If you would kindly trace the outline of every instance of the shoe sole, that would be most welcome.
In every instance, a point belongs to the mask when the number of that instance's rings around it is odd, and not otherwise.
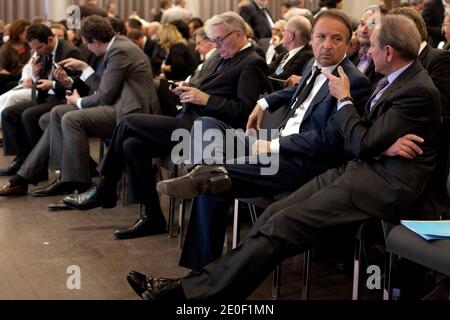
[[[198,187],[198,184],[193,180],[183,179],[185,180],[180,180],[175,183],[165,182],[163,181],[157,184],[157,191],[161,194],[167,195],[175,198],[182,199],[192,199],[197,197],[201,194],[209,191],[214,194],[221,193],[229,190],[232,186],[232,181],[228,175],[222,175],[224,176],[213,177],[209,179],[208,186],[205,191]]]

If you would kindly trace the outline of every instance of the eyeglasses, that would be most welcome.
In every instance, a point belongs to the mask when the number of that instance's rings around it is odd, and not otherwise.
[[[222,37],[219,37],[215,39],[210,39],[210,40],[213,44],[221,46],[228,37],[236,31],[238,30],[234,30],[230,32],[226,35]]]

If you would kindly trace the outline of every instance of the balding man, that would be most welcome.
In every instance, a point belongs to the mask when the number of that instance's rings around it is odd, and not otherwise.
[[[175,0],[174,2],[175,6],[164,11],[162,16],[161,21],[162,24],[166,23],[170,23],[177,20],[181,20],[186,21],[193,17],[193,14],[191,10],[187,9],[187,1],[185,0]]]
[[[311,45],[309,43],[311,39],[311,23],[307,18],[300,16],[291,19],[285,26],[282,33],[282,44],[286,51],[286,52],[278,57],[273,63],[269,65],[269,69],[272,79],[278,79],[282,81],[273,80],[274,89],[279,90],[284,88],[283,82],[292,75],[299,73],[303,70],[308,61],[314,56]]]
[[[368,219],[374,218],[398,221],[400,211],[407,212],[424,193],[437,162],[438,146],[437,134],[440,128],[440,104],[439,93],[428,74],[416,60],[421,38],[413,22],[403,16],[382,17],[380,30],[373,30],[369,52],[373,58],[376,70],[385,76],[367,103],[366,114],[361,118],[353,106],[349,81],[343,69],[339,67],[339,76],[324,72],[330,83],[330,91],[340,101],[334,121],[337,134],[345,140],[345,149],[356,158],[342,167],[330,170],[315,178],[289,197],[270,206],[257,221],[247,237],[235,250],[211,263],[196,274],[180,279],[160,279],[131,271],[128,275],[128,281],[136,292],[143,298],[152,300],[165,299],[180,300],[184,299],[235,300],[244,299],[250,295],[279,263],[285,259],[328,242],[332,242],[349,235],[349,229]],[[398,147],[403,145],[405,134],[419,132],[424,135],[421,145],[423,153],[403,157]]]

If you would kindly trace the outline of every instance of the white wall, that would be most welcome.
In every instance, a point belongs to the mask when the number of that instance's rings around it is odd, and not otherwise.
[[[66,19],[66,12],[67,8],[70,4],[69,5],[69,0],[45,0],[48,15],[47,18],[51,20],[58,21],[65,19]]]

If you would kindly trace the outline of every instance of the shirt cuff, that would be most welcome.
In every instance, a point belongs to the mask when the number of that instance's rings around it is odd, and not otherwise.
[[[95,73],[95,70],[93,68],[89,67],[88,68],[84,70],[80,78],[81,78],[81,79],[84,83],[91,75]]]
[[[350,101],[346,101],[339,103],[338,101],[337,111],[341,110],[344,107],[348,105],[352,105],[354,104]]]
[[[264,98],[262,99],[261,99],[257,102],[261,107],[264,111],[268,109],[269,107],[269,105],[266,99]]]
[[[38,77],[32,76],[32,80],[34,84],[35,83],[40,79]]]
[[[76,103],[77,107],[81,110],[83,108],[82,105],[82,98],[79,98]]]
[[[55,89],[56,85],[56,81],[52,81],[52,89]]]
[[[275,139],[271,141],[270,146],[270,150],[272,154],[279,154],[280,152],[280,141],[279,139]]]

